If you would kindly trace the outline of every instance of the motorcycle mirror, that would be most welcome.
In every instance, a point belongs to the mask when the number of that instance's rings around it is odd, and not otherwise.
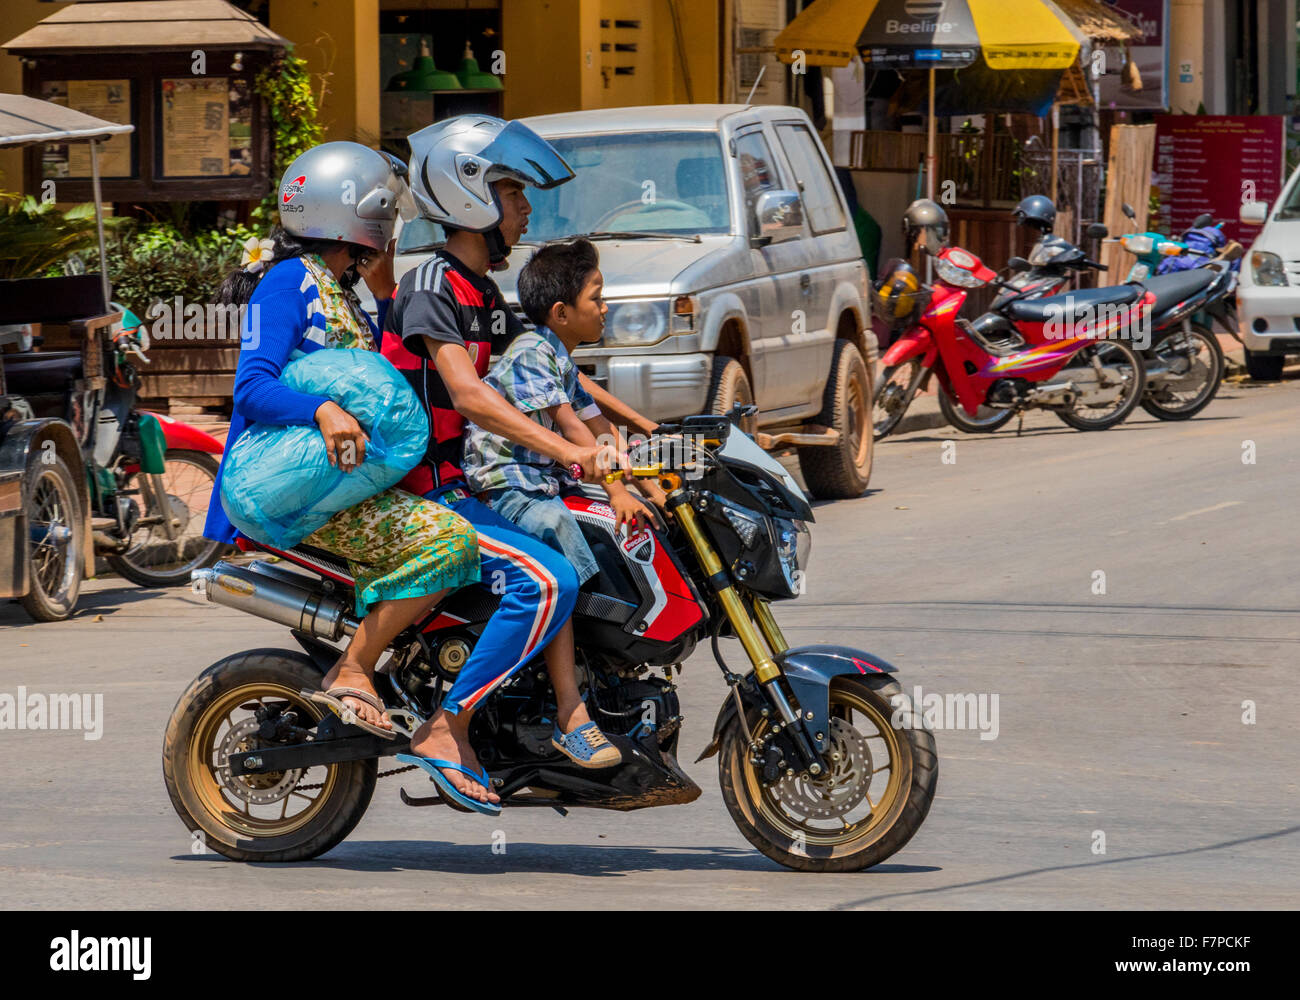
[[[1015,256],[1009,259],[1008,264],[1009,271],[1018,272],[1029,270],[1031,267],[1030,263],[1023,257]]]
[[[1092,239],[1101,239],[1109,236],[1108,228],[1104,223],[1091,223],[1086,230],[1086,235]]]
[[[1213,216],[1209,213],[1202,213],[1195,218],[1190,227],[1194,229],[1213,225]]]
[[[1131,220],[1136,221],[1136,214],[1132,206],[1125,202],[1123,202],[1121,207],[1123,214]]]

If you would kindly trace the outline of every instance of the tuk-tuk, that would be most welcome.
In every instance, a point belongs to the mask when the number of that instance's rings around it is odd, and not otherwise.
[[[137,319],[112,305],[107,273],[0,280],[0,598],[18,598],[36,620],[57,621],[72,615],[82,581],[98,550],[115,570],[143,586],[188,584],[190,569],[215,561],[222,547],[188,530],[200,515],[167,485],[168,465],[178,462],[210,482],[215,475],[222,444],[204,432],[163,416],[138,411],[134,405],[139,376],[128,356],[144,361],[149,339]],[[106,259],[97,143],[133,129],[30,97],[0,93],[0,146],[89,142],[100,261]]]

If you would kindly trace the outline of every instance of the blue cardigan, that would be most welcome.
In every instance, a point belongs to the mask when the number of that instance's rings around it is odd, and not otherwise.
[[[315,424],[315,411],[329,399],[297,392],[281,383],[278,378],[296,349],[305,353],[324,348],[324,318],[319,309],[319,290],[300,259],[291,258],[273,265],[254,291],[247,310],[235,380],[233,415],[221,464],[215,482],[203,534],[208,538],[227,543],[234,542],[237,532],[226,515],[219,496],[226,454],[251,423],[287,426]],[[380,328],[391,300],[378,302]],[[378,344],[379,328],[366,316]]]

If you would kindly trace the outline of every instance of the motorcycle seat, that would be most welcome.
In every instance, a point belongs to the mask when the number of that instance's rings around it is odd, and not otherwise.
[[[1156,299],[1152,308],[1154,313],[1161,313],[1171,308],[1206,289],[1219,276],[1219,272],[1203,268],[1198,268],[1152,277],[1145,280],[1136,287],[1143,287],[1155,295]]]
[[[1128,305],[1140,301],[1145,289],[1137,285],[1120,285],[1093,289],[1084,289],[1049,297],[1014,302],[1009,305],[1008,314],[1012,320],[1034,323],[1045,323],[1049,322],[1068,324],[1093,316],[1099,306]]]

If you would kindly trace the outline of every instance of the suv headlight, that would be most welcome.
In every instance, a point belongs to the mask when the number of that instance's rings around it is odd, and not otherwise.
[[[669,304],[667,300],[633,300],[610,303],[604,331],[604,343],[613,346],[654,344],[664,338],[668,332],[668,316]]]
[[[1264,251],[1254,251],[1251,255],[1251,261],[1252,273],[1255,284],[1262,286],[1284,286],[1288,284],[1282,260],[1278,255]]]

